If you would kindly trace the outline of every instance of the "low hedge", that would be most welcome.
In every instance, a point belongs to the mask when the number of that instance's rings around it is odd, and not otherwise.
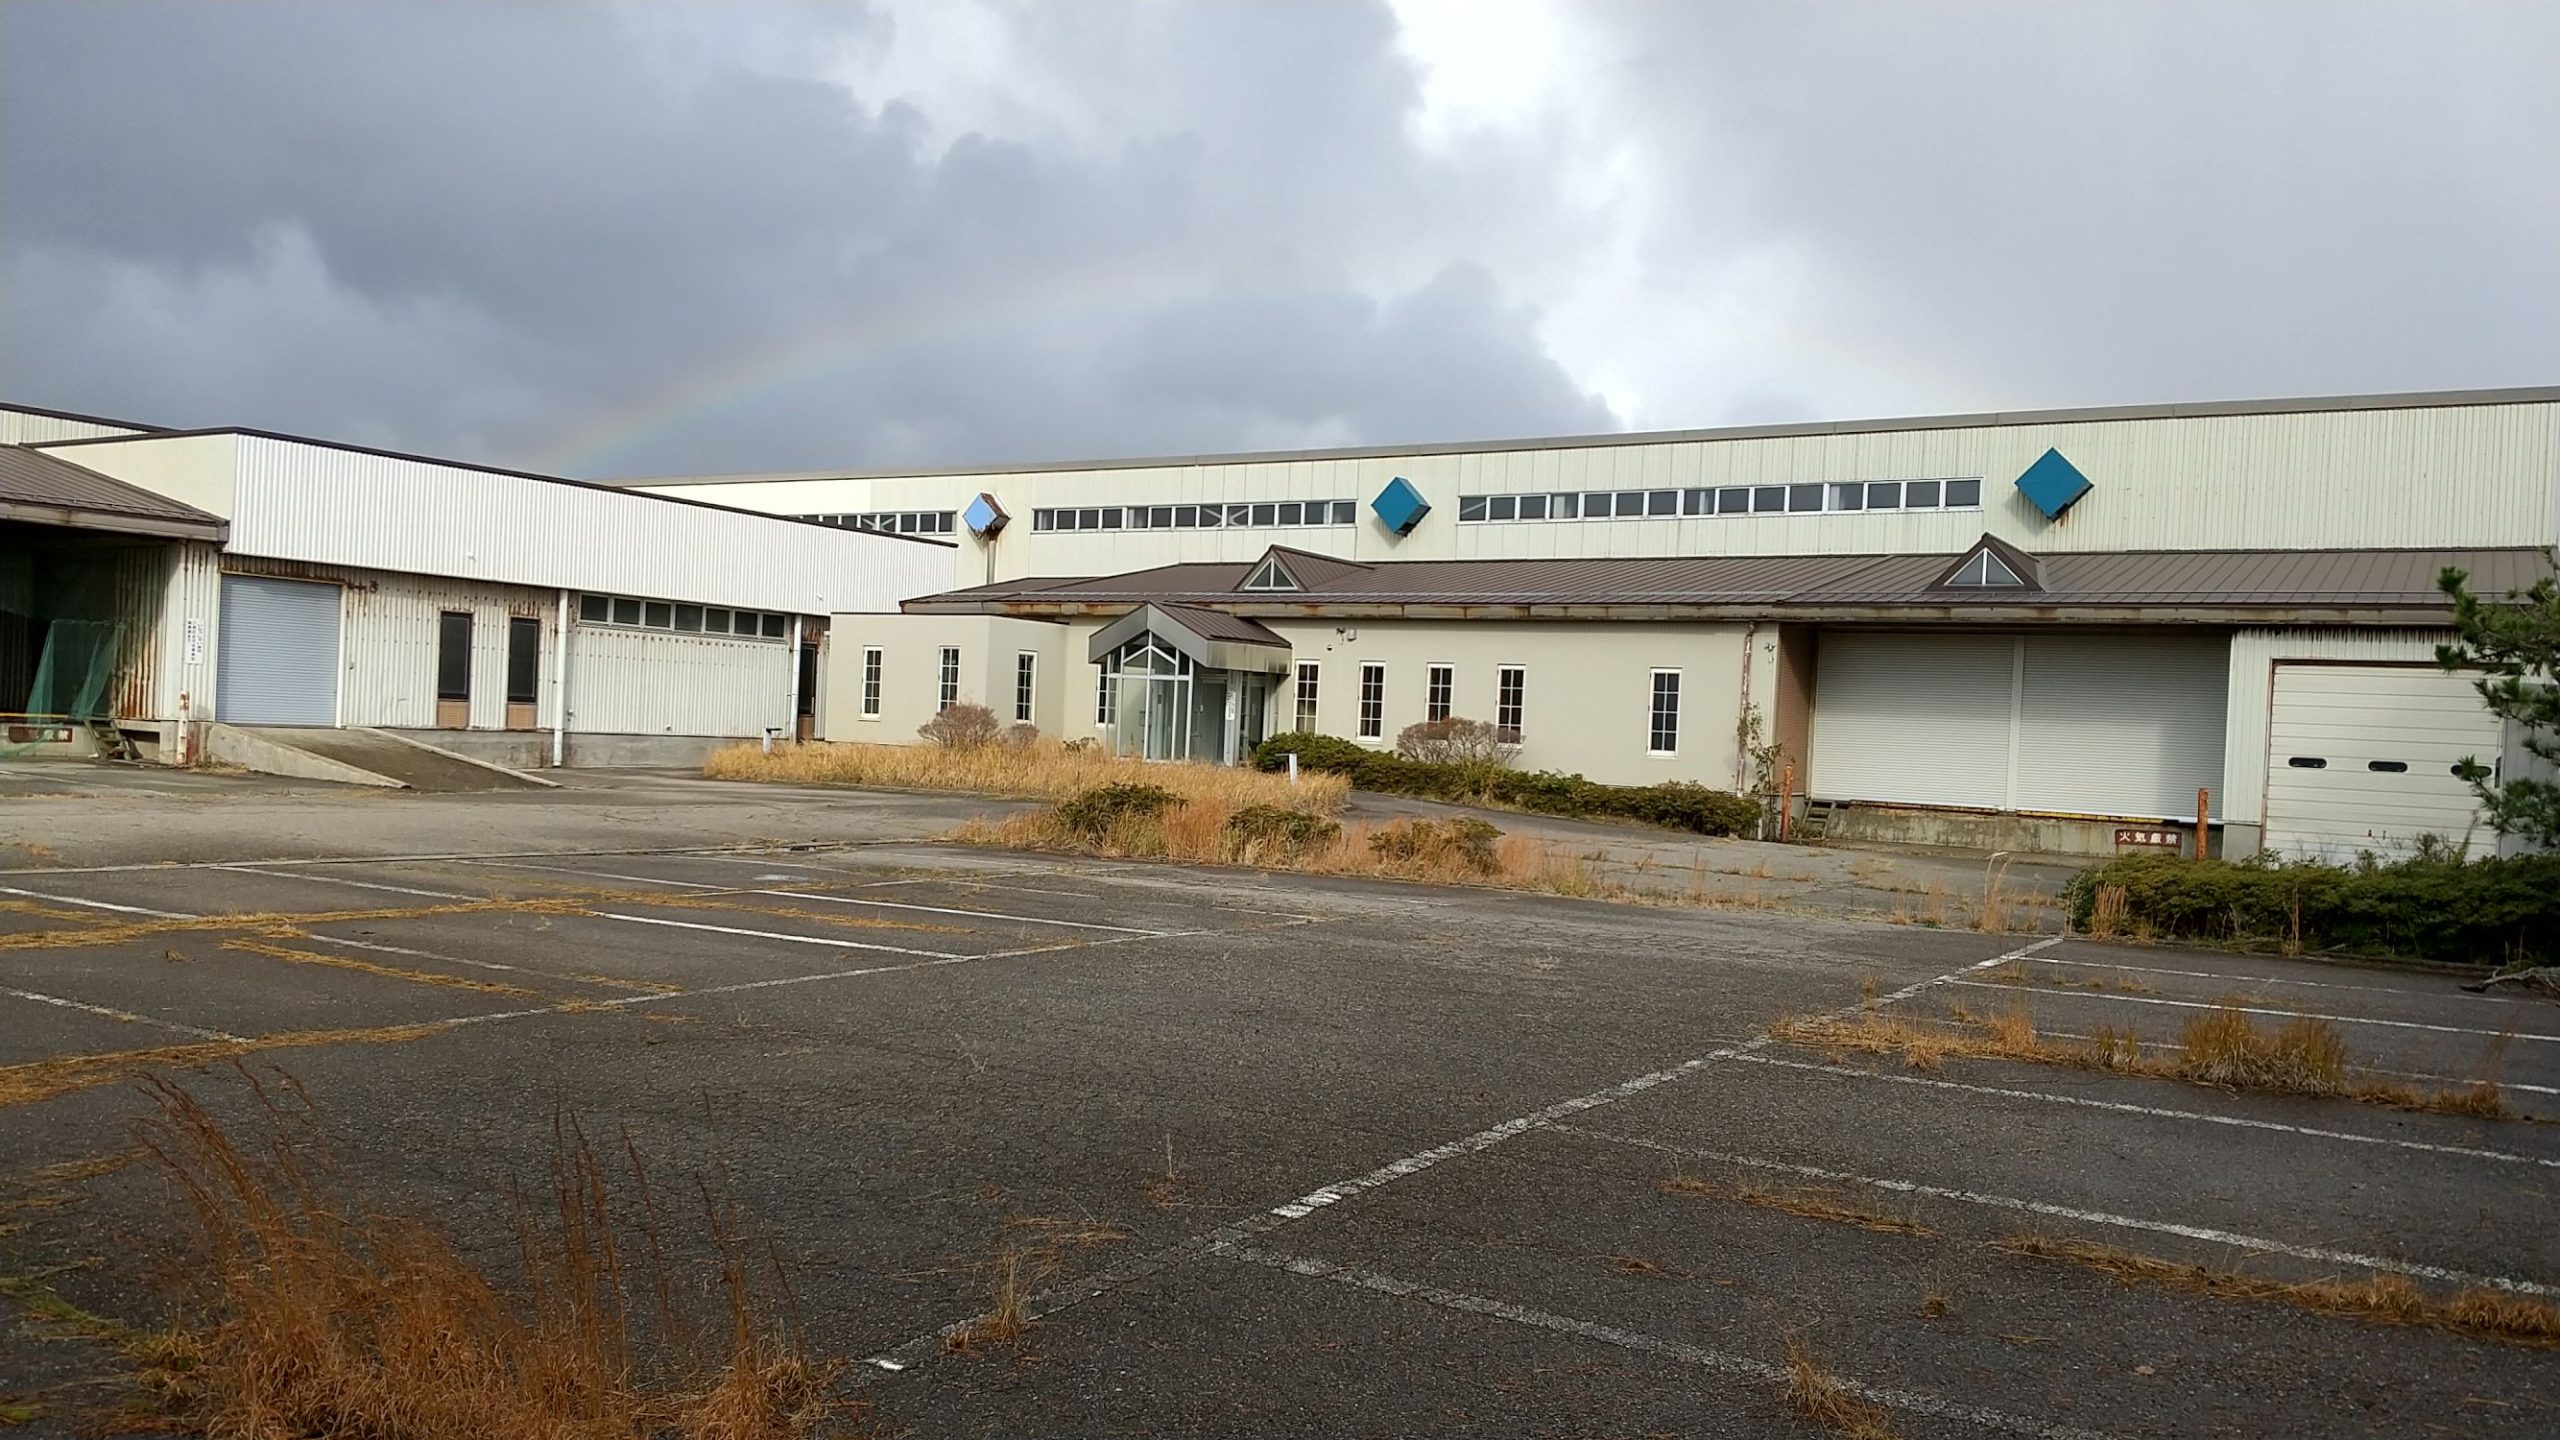
[[[2522,960],[2548,961],[2560,943],[2560,854],[2469,861],[2425,859],[2347,867],[2306,862],[2190,860],[2164,856],[2124,857],[2080,873],[2066,886],[2065,897],[2074,927],[2086,931],[2097,916],[2102,889],[2122,890],[2121,924],[2164,938],[2298,945],[2303,950],[2398,955],[2452,963],[2497,965]]]
[[[1491,764],[1442,764],[1412,760],[1330,736],[1290,731],[1264,740],[1252,753],[1253,766],[1266,772],[1286,769],[1288,754],[1297,753],[1301,767],[1343,774],[1357,789],[1457,802],[1478,802],[1558,816],[1626,819],[1709,835],[1735,835],[1756,830],[1761,807],[1753,800],[1685,781],[1642,786],[1605,785],[1578,775],[1552,771],[1522,772]]]

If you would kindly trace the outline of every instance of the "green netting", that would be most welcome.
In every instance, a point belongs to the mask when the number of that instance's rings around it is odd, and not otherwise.
[[[48,746],[42,736],[65,725],[111,718],[112,689],[128,626],[115,613],[117,550],[106,547],[62,548],[0,544],[0,727],[0,758]]]

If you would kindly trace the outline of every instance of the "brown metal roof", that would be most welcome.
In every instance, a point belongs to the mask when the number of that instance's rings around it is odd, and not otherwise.
[[[1425,560],[1346,565],[1325,581],[1288,594],[1237,593],[1234,588],[1258,562],[1173,565],[1108,577],[999,584],[909,602],[910,608],[1059,613],[1151,602],[1205,606],[1242,615],[1510,609],[1526,611],[1721,610],[1840,619],[1899,613],[2031,610],[2048,619],[2060,612],[2217,612],[2189,618],[2268,618],[2263,612],[2306,611],[2337,618],[2426,619],[2448,611],[2436,578],[2448,566],[2470,572],[2474,589],[2493,595],[2524,587],[2552,570],[2549,555],[2540,549],[2094,552],[2033,555],[2040,590],[1952,589],[1936,584],[1966,551],[1934,554],[1723,556],[1641,558]]]
[[[1285,639],[1256,620],[1198,606],[1163,604],[1156,608],[1208,640],[1288,647]]]
[[[34,449],[0,445],[0,517],[61,525],[220,539],[227,533],[226,521],[207,512]]]

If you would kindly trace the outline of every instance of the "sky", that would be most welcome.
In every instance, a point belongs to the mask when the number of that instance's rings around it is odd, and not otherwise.
[[[890,467],[1437,441],[1972,411],[2560,383],[2560,4],[1913,0],[1825,4],[1411,0],[1160,3],[963,0],[160,4],[0,0],[0,399],[176,426],[244,425],[580,476]]]

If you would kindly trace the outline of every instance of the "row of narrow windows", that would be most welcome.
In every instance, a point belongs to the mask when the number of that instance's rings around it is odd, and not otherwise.
[[[1596,492],[1556,492],[1461,496],[1458,519],[1463,523],[1693,517],[1921,510],[1979,509],[1982,482],[1978,477],[1902,481],[1833,482]]]

